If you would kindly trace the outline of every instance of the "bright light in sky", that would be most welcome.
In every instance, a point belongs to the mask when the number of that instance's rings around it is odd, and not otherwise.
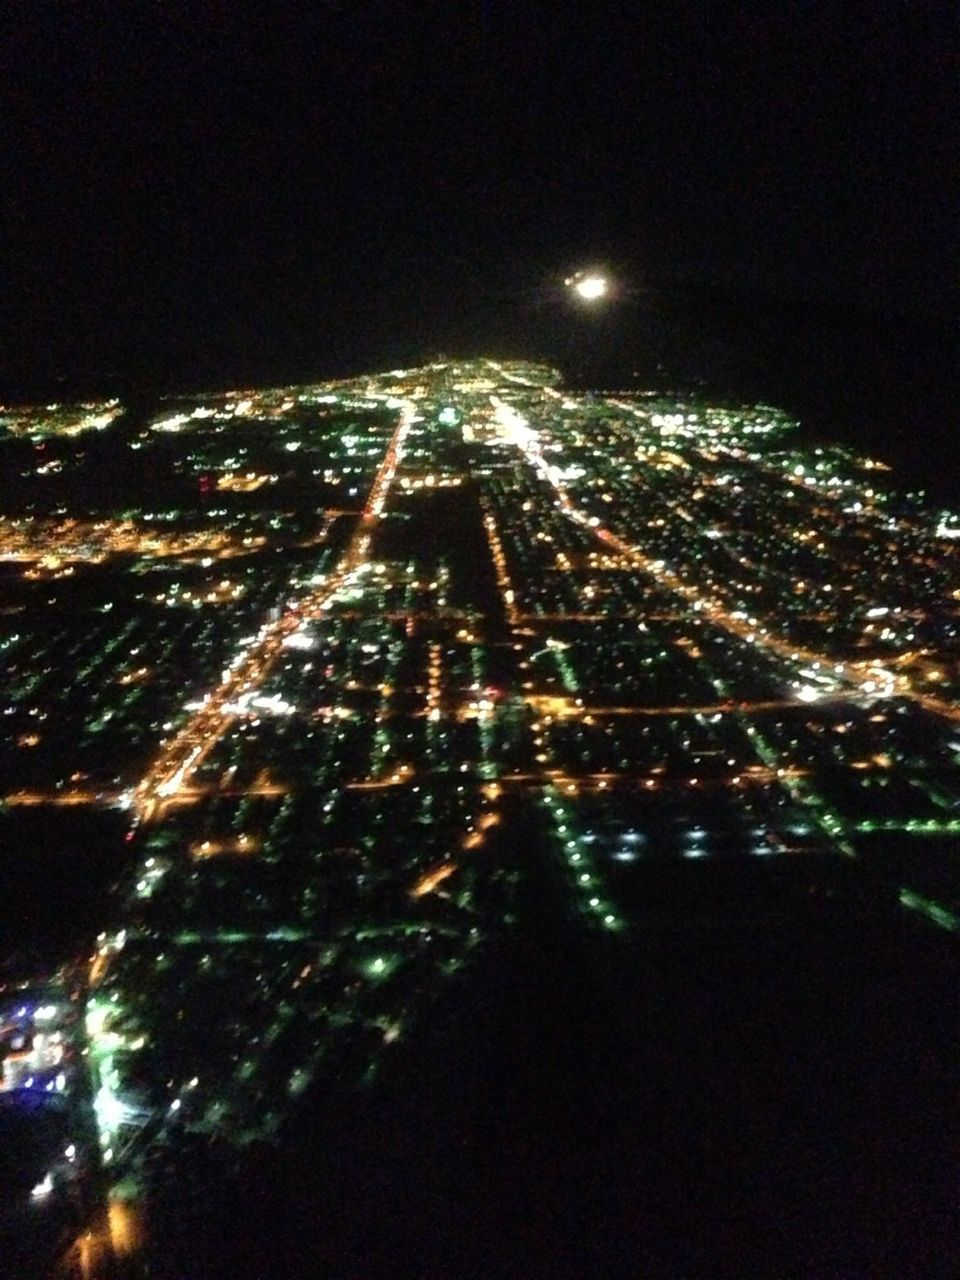
[[[602,276],[588,276],[578,282],[575,287],[578,295],[587,300],[594,300],[603,296],[607,291],[607,282]]]
[[[595,301],[605,296],[608,292],[609,282],[603,275],[596,273],[578,273],[564,281],[582,299],[586,301]]]

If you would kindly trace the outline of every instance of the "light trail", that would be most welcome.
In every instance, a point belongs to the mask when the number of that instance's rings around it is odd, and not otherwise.
[[[497,780],[502,785],[520,785],[535,788],[551,785],[566,788],[571,794],[579,790],[642,789],[650,791],[703,790],[721,787],[739,789],[754,786],[766,787],[772,783],[792,781],[806,775],[807,771],[797,768],[778,768],[760,765],[747,765],[737,774],[724,774],[708,778],[678,776],[644,773],[632,775],[620,771],[585,772],[581,774],[573,774],[563,770],[546,768],[536,772],[512,772],[500,774]]]
[[[483,524],[493,562],[497,584],[501,594],[507,619],[512,628],[520,625],[521,617],[516,604],[516,594],[506,564],[506,557],[495,518],[491,512],[485,509],[483,515]]]
[[[158,758],[133,793],[133,806],[140,820],[148,821],[162,813],[164,804],[177,797],[238,717],[226,707],[259,685],[284,651],[284,639],[299,629],[305,620],[320,616],[350,576],[367,562],[374,532],[385,505],[402,455],[406,437],[418,414],[415,402],[407,399],[401,407],[398,421],[363,509],[357,528],[337,566],[319,589],[308,594],[275,622],[262,625],[256,643],[237,655],[221,682],[206,694],[203,705],[162,749]]]
[[[1,798],[4,804],[11,807],[32,807],[48,805],[62,807],[67,807],[87,805],[110,806],[120,803],[123,798],[123,793],[115,792],[62,791],[58,792],[19,792],[9,794]]]
[[[524,700],[539,711],[546,711],[558,719],[578,718],[633,717],[645,718],[662,716],[743,714],[788,710],[809,712],[809,704],[797,699],[772,699],[743,702],[726,701],[699,705],[693,704],[634,706],[601,705],[595,706],[568,704],[567,700],[551,695],[534,695],[526,695]],[[843,692],[826,694],[816,702],[818,707],[859,699],[861,695],[855,689]]]
[[[450,862],[442,864],[426,874],[418,881],[410,892],[411,897],[418,898],[433,891],[445,880],[457,870],[457,864]]]

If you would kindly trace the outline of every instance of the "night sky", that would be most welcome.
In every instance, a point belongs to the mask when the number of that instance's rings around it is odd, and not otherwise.
[[[626,371],[737,382],[741,366],[724,352],[756,347],[751,376],[796,336],[798,365],[814,357],[812,380],[859,384],[908,382],[936,398],[952,356],[957,274],[956,25],[951,5],[927,3],[677,4],[595,3],[315,0],[314,4],[144,3],[17,5],[3,32],[3,338],[0,395],[43,394],[54,388],[202,385],[348,372],[443,351],[555,356],[571,366],[592,350]],[[583,262],[602,262],[620,274],[626,296],[588,331],[557,298],[556,279]],[[830,332],[855,350],[837,357]]]

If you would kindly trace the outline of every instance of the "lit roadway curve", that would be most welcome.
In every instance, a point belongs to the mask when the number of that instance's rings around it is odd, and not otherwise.
[[[284,640],[301,626],[306,619],[313,617],[332,599],[348,577],[368,560],[374,530],[385,505],[401,457],[407,433],[416,417],[416,402],[406,400],[352,537],[338,565],[317,590],[301,598],[274,623],[264,623],[257,634],[256,643],[241,651],[218,685],[206,694],[202,707],[162,747],[160,754],[132,795],[135,810],[141,820],[149,820],[161,811],[164,803],[175,799],[237,717],[225,708],[256,687],[270,671],[283,649]]]

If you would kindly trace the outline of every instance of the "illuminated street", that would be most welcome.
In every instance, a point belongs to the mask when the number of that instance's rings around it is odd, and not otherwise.
[[[3,448],[13,479],[0,530],[6,625],[0,641],[4,818],[28,861],[76,811],[110,827],[120,877],[92,949],[63,963],[52,998],[28,983],[0,989],[3,1093],[60,1096],[56,1135],[33,1162],[16,1214],[50,1213],[64,1275],[96,1277],[142,1252],[141,1204],[164,1223],[197,1149],[236,1152],[283,1137],[324,1090],[370,1086],[433,1003],[514,927],[530,883],[585,946],[614,949],[733,919],[767,927],[838,893],[833,909],[947,936],[960,931],[956,838],[960,831],[960,518],[900,494],[883,463],[835,446],[804,447],[799,427],[779,411],[633,393],[568,393],[552,369],[475,359],[325,384],[178,398],[140,420],[116,404],[10,412]],[[605,280],[590,276],[575,286],[588,301],[603,296]]]

